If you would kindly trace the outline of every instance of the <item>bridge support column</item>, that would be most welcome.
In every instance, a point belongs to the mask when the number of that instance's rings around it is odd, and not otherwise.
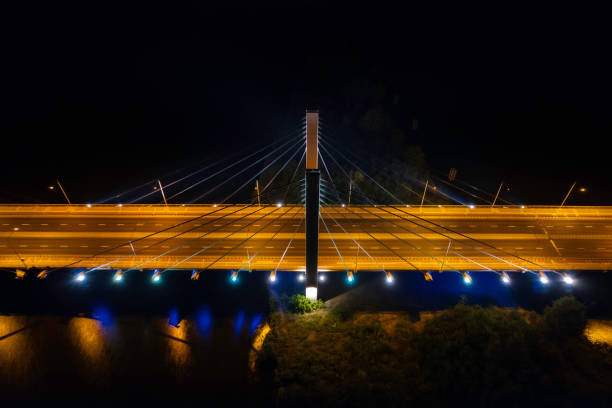
[[[307,138],[306,145],[306,252],[305,256],[306,262],[306,297],[312,300],[317,300],[318,284],[318,245],[319,223],[319,213],[320,173],[318,167],[318,111],[307,110],[306,115],[306,134]]]

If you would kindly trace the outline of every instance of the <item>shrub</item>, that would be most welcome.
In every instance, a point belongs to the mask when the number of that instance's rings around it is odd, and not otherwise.
[[[585,315],[585,307],[573,297],[563,297],[553,302],[552,306],[546,307],[544,314],[544,320],[549,334],[555,338],[562,339],[576,338],[581,336],[585,330],[587,321]]]
[[[290,310],[295,313],[303,314],[312,312],[324,306],[322,300],[311,300],[300,294],[296,294],[290,297],[289,304]]]

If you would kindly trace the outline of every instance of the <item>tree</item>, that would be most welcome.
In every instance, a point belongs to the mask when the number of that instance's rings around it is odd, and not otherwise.
[[[585,315],[585,307],[573,297],[568,296],[559,299],[553,302],[552,306],[546,307],[544,313],[544,321],[549,335],[555,338],[563,340],[580,337],[584,332],[587,323]]]

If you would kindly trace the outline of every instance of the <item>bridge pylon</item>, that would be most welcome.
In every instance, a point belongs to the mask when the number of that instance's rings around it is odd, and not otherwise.
[[[305,256],[306,260],[306,297],[312,300],[317,300],[318,284],[318,246],[319,224],[320,173],[318,165],[318,127],[319,115],[318,110],[306,110],[306,117],[306,213],[306,252]]]

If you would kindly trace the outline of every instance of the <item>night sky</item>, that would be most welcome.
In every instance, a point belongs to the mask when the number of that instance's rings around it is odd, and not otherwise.
[[[608,58],[610,30],[602,10],[521,7],[513,3],[498,8],[465,6],[455,9],[440,5],[436,10],[328,8],[243,8],[213,9],[205,2],[184,3],[124,2],[28,2],[2,10],[1,140],[0,202],[61,202],[61,197],[46,188],[59,177],[74,202],[87,202],[207,158],[231,153],[236,145],[259,145],[295,131],[306,108],[319,108],[326,127],[347,148],[363,146],[374,137],[373,150],[382,157],[394,154],[391,133],[403,135],[403,143],[422,147],[428,169],[445,175],[450,167],[458,168],[458,177],[493,192],[502,178],[511,188],[507,198],[530,204],[559,204],[574,180],[589,192],[574,195],[567,204],[612,204],[607,142],[611,135],[612,71]],[[385,120],[379,130],[368,133],[362,126],[364,114],[374,111]]]

